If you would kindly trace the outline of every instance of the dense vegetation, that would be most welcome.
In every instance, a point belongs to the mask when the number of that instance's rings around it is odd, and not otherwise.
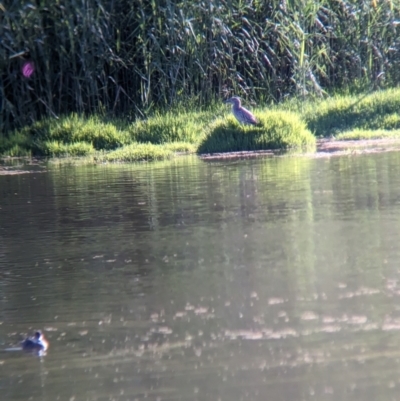
[[[72,112],[105,115],[122,115],[131,121],[138,117],[149,117],[154,111],[181,104],[198,109],[233,93],[261,104],[280,101],[294,94],[305,96],[311,94],[319,96],[338,88],[357,85],[364,89],[397,85],[400,75],[400,2],[392,0],[379,1],[329,0],[130,0],[95,0],[62,2],[55,0],[17,0],[0,2],[1,23],[0,29],[0,135],[47,117],[58,117]],[[23,76],[21,69],[26,62],[31,62],[29,72]]]

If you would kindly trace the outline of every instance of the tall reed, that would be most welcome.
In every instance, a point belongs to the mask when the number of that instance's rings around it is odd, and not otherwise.
[[[337,0],[116,0],[71,0],[62,2],[58,0],[7,0],[0,3],[0,134],[47,116],[55,117],[72,112],[123,115],[128,118],[144,117],[154,110],[195,99],[200,108],[216,99],[235,94],[260,102],[278,101],[290,95],[324,95],[324,91],[359,84],[368,89],[383,85],[397,85],[400,77],[400,2],[396,0],[369,1]],[[30,77],[24,77],[20,69],[26,60],[34,63],[35,70]]]

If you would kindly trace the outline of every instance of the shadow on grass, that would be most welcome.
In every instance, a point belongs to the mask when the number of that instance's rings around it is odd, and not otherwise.
[[[398,114],[400,107],[400,92],[397,88],[361,96],[357,98],[353,96],[339,96],[322,101],[316,108],[316,104],[306,106],[305,119],[309,128],[318,137],[327,137],[334,136],[342,132],[356,130],[378,130],[378,129],[391,130],[400,129],[400,114]]]

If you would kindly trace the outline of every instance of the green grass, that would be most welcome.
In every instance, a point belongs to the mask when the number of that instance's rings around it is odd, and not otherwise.
[[[22,130],[13,133],[10,137],[6,136],[0,136],[0,155],[5,156],[15,157],[30,156],[32,155],[32,148],[33,144],[29,134],[25,132],[27,130]]]
[[[86,157],[94,162],[127,162],[147,160],[166,160],[180,153],[205,153],[278,149],[283,150],[309,151],[315,148],[316,137],[334,137],[340,140],[353,139],[400,138],[400,89],[396,88],[364,95],[336,95],[324,100],[310,100],[303,102],[292,100],[276,106],[258,107],[254,112],[260,123],[256,126],[245,126],[238,123],[225,105],[217,105],[212,109],[200,111],[186,110],[181,106],[175,110],[155,114],[146,119],[127,122],[120,118],[108,120],[97,116],[86,117],[73,114],[55,119],[44,119],[6,136],[0,136],[0,156]]]
[[[45,119],[37,122],[23,130],[24,134],[31,138],[35,146],[34,152],[39,155],[47,155],[48,149],[46,142],[57,141],[62,147],[62,144],[81,143],[89,143],[97,150],[112,150],[129,143],[131,139],[128,132],[120,130],[110,122],[103,122],[99,117],[93,116],[87,118],[76,114],[62,117],[58,119]]]
[[[99,157],[101,160],[112,161],[160,160],[172,157],[176,153],[196,153],[197,145],[205,126],[211,121],[213,114],[209,112],[187,112],[180,109],[179,113],[167,112],[162,116],[159,112],[146,120],[138,120],[134,123],[127,124],[118,119],[112,122],[105,122],[100,118],[95,116],[87,118],[74,114],[56,119],[44,119],[13,133],[9,136],[0,138],[0,155],[7,156],[24,156],[29,155],[55,157],[69,157],[95,155],[99,150],[109,152],[106,156]]]
[[[214,123],[210,125],[208,132],[200,144],[197,152],[202,153],[266,150],[269,149],[290,149],[309,150],[315,148],[315,138],[307,128],[305,123],[297,114],[286,111],[257,111],[256,115],[258,122],[257,126],[243,125],[239,124],[232,115],[230,115],[218,118]]]
[[[155,144],[160,144],[176,142],[196,143],[202,135],[205,126],[211,122],[213,118],[213,114],[209,112],[175,112],[169,111],[163,114],[157,113],[146,120],[140,120],[130,126],[128,130],[132,138],[139,142],[149,142]]]
[[[30,157],[33,155],[32,154],[31,150],[26,148],[26,147],[16,144],[11,144],[11,146],[7,147],[1,155],[1,156],[6,157]]]
[[[194,144],[186,142],[174,142],[170,143],[165,143],[164,148],[175,153],[196,153],[198,147]]]
[[[41,153],[44,155],[54,157],[63,157],[68,156],[72,157],[81,156],[86,156],[94,153],[95,150],[92,144],[87,142],[81,142],[65,143],[57,141],[45,141],[41,143]]]

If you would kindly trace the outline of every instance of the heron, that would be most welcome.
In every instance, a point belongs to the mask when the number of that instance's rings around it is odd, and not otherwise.
[[[256,118],[250,111],[245,108],[241,106],[241,101],[239,97],[232,97],[228,99],[223,103],[228,103],[232,104],[232,110],[233,114],[240,124],[256,125],[258,122]]]

